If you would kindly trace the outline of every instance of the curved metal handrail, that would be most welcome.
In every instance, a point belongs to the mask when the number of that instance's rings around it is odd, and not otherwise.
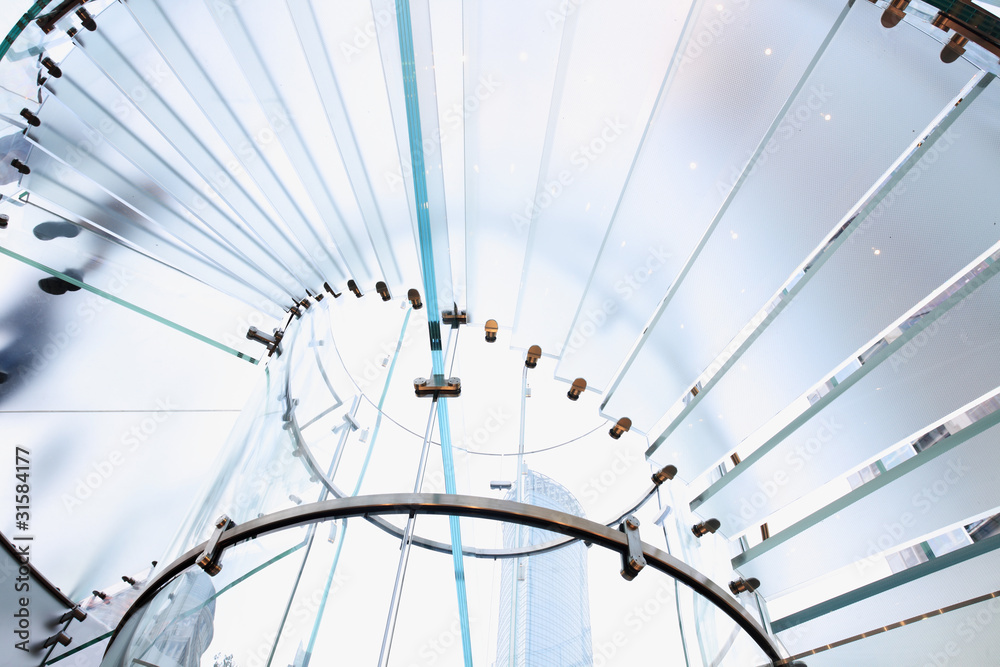
[[[628,538],[624,532],[574,515],[546,508],[509,501],[464,495],[406,493],[348,497],[297,506],[249,521],[224,531],[218,539],[217,546],[220,551],[245,541],[280,530],[328,520],[361,517],[372,515],[437,515],[479,518],[514,523],[556,532],[624,554],[628,552]],[[723,588],[689,565],[642,541],[642,553],[648,565],[684,584],[711,602],[744,630],[773,662],[782,658],[777,645],[749,613],[732,598]],[[152,599],[163,586],[194,564],[208,545],[207,541],[190,550],[165,567],[152,579],[120,621],[108,645],[108,651],[114,643],[120,631],[134,614]]]
[[[306,443],[297,422],[293,405],[286,389],[286,407],[289,418],[289,430],[296,443],[299,455],[304,461],[311,474],[320,481],[333,496],[338,499],[352,497],[339,487],[323,473],[311,450]],[[536,555],[559,549],[575,541],[572,537],[548,542],[538,545],[517,548],[487,549],[463,546],[463,555],[476,558],[489,559],[502,559]],[[451,544],[414,535],[410,538],[412,544],[429,550],[451,555]],[[378,516],[366,516],[365,519],[385,532],[402,540],[404,529]],[[655,483],[642,498],[629,509],[625,510],[618,518],[604,524],[608,526],[616,525],[622,521],[624,517],[640,509],[655,493],[659,485]]]

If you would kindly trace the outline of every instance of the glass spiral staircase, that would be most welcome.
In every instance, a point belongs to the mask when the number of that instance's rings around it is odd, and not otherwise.
[[[9,289],[0,301],[0,416],[11,443],[33,450],[33,576],[39,577],[36,619],[30,651],[10,650],[12,665],[207,665],[446,664],[925,665],[998,665],[1000,395],[1000,263],[1000,8],[971,0],[804,0],[480,2],[467,1],[41,0],[16,7],[0,51],[0,266]],[[8,552],[21,531],[7,514],[0,522]]]

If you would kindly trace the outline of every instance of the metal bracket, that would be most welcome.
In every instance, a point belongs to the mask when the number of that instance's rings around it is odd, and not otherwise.
[[[414,381],[414,388],[416,396],[421,397],[431,396],[435,398],[442,397],[458,397],[461,393],[461,382],[460,378],[454,377],[445,379],[441,377],[439,380],[424,378],[416,378]]]
[[[629,515],[619,527],[620,531],[626,534],[628,551],[622,553],[622,565],[621,576],[631,582],[647,564],[643,554],[642,545],[638,530],[640,521],[633,515]]]
[[[46,35],[53,31],[57,23],[79,5],[83,5],[87,0],[65,0],[52,11],[36,19],[37,24]]]
[[[667,465],[652,475],[652,481],[656,486],[660,486],[663,482],[674,479],[677,473],[677,468],[672,465]]]
[[[461,325],[467,324],[467,311],[458,311],[457,304],[453,304],[453,311],[443,311],[441,317],[442,324],[457,328]]]
[[[87,613],[81,610],[79,606],[75,606],[63,614],[59,619],[58,623],[63,624],[75,619],[82,622],[83,620],[87,618]]]
[[[53,646],[57,643],[67,647],[73,639],[61,631],[47,638],[43,644],[43,648],[48,648]]]
[[[255,341],[265,345],[268,351],[268,356],[273,355],[276,351],[279,357],[281,353],[280,343],[283,336],[283,331],[275,329],[273,335],[266,334],[255,327],[251,326],[246,335],[247,339]]]
[[[744,579],[740,578],[729,583],[729,588],[734,595],[738,595],[745,592],[755,592],[760,586],[760,582],[757,578]]]
[[[215,530],[207,543],[205,548],[197,563],[203,570],[211,576],[214,576],[220,572],[222,568],[221,559],[221,553],[218,547],[218,543],[225,531],[236,526],[236,523],[230,519],[227,515],[222,515],[217,521],[215,525]]]
[[[359,430],[361,426],[354,416],[349,413],[345,413],[343,416],[343,419],[347,426],[349,426],[351,431],[355,431]]]

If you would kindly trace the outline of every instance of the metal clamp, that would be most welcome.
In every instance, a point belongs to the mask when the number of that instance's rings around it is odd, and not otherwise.
[[[651,479],[655,486],[660,486],[663,482],[674,479],[677,473],[677,468],[672,465],[667,465],[652,475]]]
[[[82,610],[79,606],[75,606],[60,616],[58,623],[63,624],[75,619],[82,622],[83,620],[87,618],[87,613]]]
[[[693,534],[699,538],[707,534],[714,534],[721,526],[721,522],[714,518],[712,518],[695,525],[691,528]]]
[[[34,127],[40,127],[40,119],[33,113],[27,108],[23,108],[20,112],[20,116],[26,120],[28,124]]]
[[[56,23],[66,16],[75,8],[79,5],[83,5],[87,0],[64,0],[52,11],[38,18],[36,22],[39,27],[46,34],[50,33],[56,27]]]
[[[630,515],[619,525],[619,530],[625,534],[627,539],[627,551],[622,553],[622,565],[621,576],[628,581],[632,581],[647,564],[643,552],[642,543],[638,532],[639,522],[635,515]]]
[[[729,589],[735,596],[745,592],[755,592],[760,586],[760,581],[756,578],[750,577],[752,578],[746,579],[740,578],[729,583]]]
[[[442,397],[458,397],[461,393],[461,379],[456,377],[436,379],[420,378],[414,379],[414,388],[416,396],[421,397],[431,396],[435,398]]]
[[[251,326],[246,335],[246,338],[264,344],[268,351],[268,356],[273,355],[276,351],[279,357],[281,353],[280,343],[283,336],[283,332],[279,330],[275,329],[273,335],[266,334],[255,327]],[[297,310],[293,305],[292,309]]]
[[[221,559],[221,552],[218,546],[219,541],[225,531],[236,526],[236,523],[230,519],[227,515],[222,515],[217,521],[215,525],[215,530],[208,541],[204,550],[197,563],[203,570],[211,576],[214,576],[220,572],[222,568]]]
[[[622,435],[630,430],[632,423],[631,419],[627,417],[622,417],[617,422],[609,431],[609,435],[614,439],[620,439]]]
[[[453,311],[444,311],[441,315],[441,320],[442,324],[449,326],[453,328],[457,328],[461,325],[467,324],[467,311],[458,311],[457,304],[453,304]]]
[[[53,646],[57,643],[66,646],[70,644],[73,639],[61,631],[47,638],[43,644],[43,648],[48,648]]]

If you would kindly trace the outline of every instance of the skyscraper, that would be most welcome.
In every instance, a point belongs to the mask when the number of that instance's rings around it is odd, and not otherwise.
[[[501,571],[499,627],[497,641],[497,667],[516,667],[562,665],[569,667],[593,665],[593,655],[587,569],[587,550],[583,543],[576,542],[559,550],[521,558],[504,560]],[[568,490],[550,478],[526,469],[519,478],[523,487],[522,502],[583,517],[582,507]],[[560,535],[551,531],[512,524],[503,524],[504,547],[537,546],[560,539]],[[508,499],[516,497],[516,491],[512,491]]]

